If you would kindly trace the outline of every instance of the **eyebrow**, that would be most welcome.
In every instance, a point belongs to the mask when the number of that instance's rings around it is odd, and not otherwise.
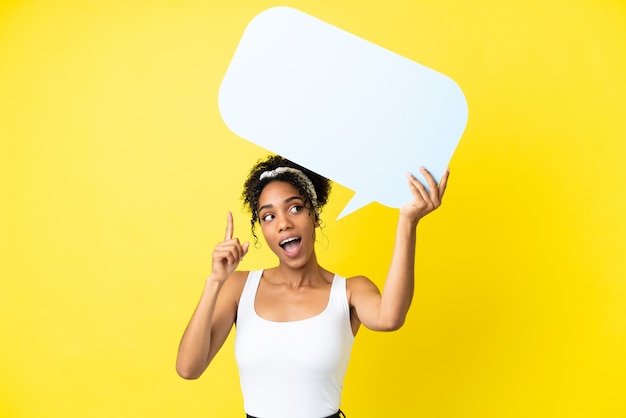
[[[298,196],[293,196],[284,200],[284,203],[288,203],[294,200],[300,200],[304,203],[304,199],[302,197]],[[274,207],[273,204],[269,204],[259,207],[259,208],[257,212],[260,212],[265,209],[270,209]]]

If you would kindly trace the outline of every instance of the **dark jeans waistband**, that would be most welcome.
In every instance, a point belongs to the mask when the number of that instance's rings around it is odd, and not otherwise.
[[[339,409],[336,413],[329,416],[323,418],[346,418],[345,414],[340,410]],[[257,418],[247,414],[246,413],[246,417],[249,418]]]

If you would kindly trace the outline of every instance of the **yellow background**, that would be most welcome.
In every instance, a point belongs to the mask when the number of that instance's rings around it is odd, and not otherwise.
[[[626,160],[626,5],[620,0],[293,1],[1,0],[0,17],[0,416],[13,418],[90,417],[241,417],[243,412],[231,339],[200,381],[183,381],[173,371],[177,344],[209,272],[211,249],[223,235],[226,210],[235,211],[237,235],[250,239],[248,218],[241,210],[239,195],[248,168],[266,152],[227,131],[216,106],[219,85],[246,24],[258,13],[277,4],[295,7],[452,77],[465,91],[470,111],[468,127],[451,162],[452,175],[444,206],[419,226],[416,297],[406,327],[392,335],[360,331],[345,382],[343,408],[351,418],[394,416],[452,417],[626,417]],[[335,184],[318,250],[322,264],[345,275],[366,274],[382,286],[391,248],[397,211],[373,204],[338,221],[334,220],[353,192]],[[265,244],[245,258],[243,269],[274,264]]]

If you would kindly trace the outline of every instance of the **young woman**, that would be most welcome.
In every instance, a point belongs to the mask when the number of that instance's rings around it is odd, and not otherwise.
[[[449,176],[446,171],[439,184],[425,168],[420,169],[428,184],[428,189],[413,176],[408,174],[408,184],[414,199],[401,207],[392,259],[382,295],[373,282],[362,275],[346,279],[326,270],[318,263],[314,247],[320,211],[327,201],[330,190],[329,180],[279,156],[272,156],[253,167],[245,184],[243,199],[252,216],[252,233],[256,239],[255,227],[258,223],[267,244],[279,259],[277,267],[249,272],[235,270],[249,249],[249,242],[242,243],[235,237],[232,214],[228,213],[225,240],[216,246],[212,256],[212,269],[197,307],[184,333],[179,347],[176,370],[185,379],[196,379],[202,374],[223,344],[235,323],[235,352],[247,416],[261,418],[318,418],[343,416],[340,407],[342,385],[354,337],[361,324],[372,330],[383,331],[398,330],[404,323],[413,295],[416,230],[419,220],[440,206]]]

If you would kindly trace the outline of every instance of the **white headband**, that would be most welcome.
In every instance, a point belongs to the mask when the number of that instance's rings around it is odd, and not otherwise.
[[[277,177],[278,174],[285,173],[290,173],[294,175],[304,184],[311,199],[311,203],[316,213],[318,209],[317,195],[313,184],[309,178],[300,170],[295,168],[289,167],[278,167],[276,169],[264,172],[260,175],[259,180],[270,179]]]

